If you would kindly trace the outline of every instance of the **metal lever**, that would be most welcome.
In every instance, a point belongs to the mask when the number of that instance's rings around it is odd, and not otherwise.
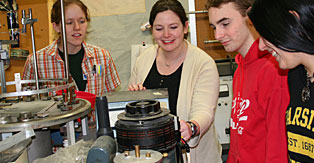
[[[52,107],[53,109],[53,107],[56,103],[56,101],[55,101],[48,106],[43,109],[37,113],[38,118],[39,117],[43,117],[41,118],[49,116],[49,111]]]

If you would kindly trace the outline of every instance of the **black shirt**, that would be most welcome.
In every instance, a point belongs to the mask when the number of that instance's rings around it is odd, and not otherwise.
[[[147,88],[147,89],[168,88],[169,104],[171,114],[176,115],[177,111],[177,101],[179,90],[181,75],[183,64],[183,62],[180,66],[175,72],[169,75],[162,75],[158,72],[156,62],[156,60],[155,60],[151,69],[143,84],[143,86]]]
[[[77,86],[80,92],[81,91],[85,91],[87,82],[88,81],[83,79],[82,66],[81,68],[82,61],[84,57],[84,48],[82,47],[80,51],[78,53],[74,54],[70,54],[68,55],[69,69],[71,75]],[[63,61],[64,61],[64,53],[62,52],[58,49],[59,54]]]
[[[302,90],[307,84],[307,74],[305,70],[303,64],[293,69],[289,70],[288,77],[288,82],[290,94],[290,102],[286,112],[286,122],[288,141],[288,152],[290,161],[294,160],[295,161],[307,163],[310,162],[314,162],[314,157],[313,159],[314,153],[313,149],[314,135],[314,119],[313,121],[314,113],[314,83],[309,82],[310,95],[310,99],[304,103],[302,100]]]

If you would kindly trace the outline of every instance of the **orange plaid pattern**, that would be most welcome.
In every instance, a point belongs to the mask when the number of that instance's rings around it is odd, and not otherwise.
[[[86,77],[87,82],[86,91],[94,94],[97,96],[102,96],[106,92],[114,91],[120,84],[120,80],[114,63],[112,58],[109,52],[105,49],[84,42],[82,43],[85,53],[82,63],[82,69],[83,73]],[[51,44],[44,48],[36,52],[37,58],[38,71],[38,75],[39,79],[58,79],[65,78],[65,74],[64,69],[65,65],[62,59],[58,53],[57,47],[58,39]],[[22,78],[24,80],[35,79],[34,70],[33,54],[28,56],[28,57],[24,67],[24,72]],[[59,85],[66,84],[63,82],[58,82],[57,81],[44,83],[49,87],[53,87]],[[98,69],[95,72],[95,67]]]

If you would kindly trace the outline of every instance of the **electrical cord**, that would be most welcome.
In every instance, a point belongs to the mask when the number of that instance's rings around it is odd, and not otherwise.
[[[183,155],[182,157],[183,152],[182,152],[184,149],[187,155],[187,159],[188,163],[190,163],[190,148],[187,142],[182,138],[181,138],[179,142],[177,144],[177,163],[183,163]]]

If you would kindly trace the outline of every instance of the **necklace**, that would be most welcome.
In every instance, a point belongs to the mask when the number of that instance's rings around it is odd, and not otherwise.
[[[181,57],[178,57],[175,61],[170,64],[165,63],[165,66],[168,67],[169,67],[180,61],[181,58],[184,58],[180,56]],[[182,54],[182,56],[183,56],[183,55]]]
[[[312,78],[314,78],[314,73],[312,76],[308,75],[308,72],[307,74],[307,79],[306,86],[303,88],[301,93],[302,101],[303,102],[305,103],[306,102],[310,99],[310,90],[309,86]]]
[[[182,50],[180,52],[180,56],[175,59],[176,60],[169,64],[165,63],[167,62],[164,63],[167,68],[168,68],[173,65],[180,61],[181,61],[181,58],[182,60],[185,56],[185,54],[186,46],[184,42]]]

